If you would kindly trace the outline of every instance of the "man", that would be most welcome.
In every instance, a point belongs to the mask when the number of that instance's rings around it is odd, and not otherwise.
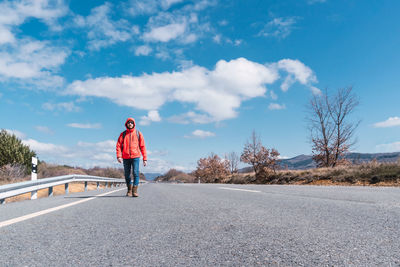
[[[116,145],[116,149],[117,159],[119,163],[123,162],[125,178],[128,190],[126,196],[139,197],[137,192],[139,183],[139,164],[141,155],[143,155],[143,165],[146,166],[147,164],[147,156],[144,139],[142,133],[136,130],[135,125],[135,120],[132,118],[128,118],[125,123],[126,131],[122,132],[119,137]],[[133,179],[133,183],[130,177],[131,168],[132,169]]]

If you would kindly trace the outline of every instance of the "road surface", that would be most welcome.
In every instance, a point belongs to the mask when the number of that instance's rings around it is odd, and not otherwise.
[[[216,266],[394,266],[400,266],[400,188],[253,185],[197,184],[171,184],[149,183],[139,186],[139,198],[125,197],[125,189],[114,188],[105,190],[85,192],[8,204],[0,206],[0,239],[1,249],[0,266]]]

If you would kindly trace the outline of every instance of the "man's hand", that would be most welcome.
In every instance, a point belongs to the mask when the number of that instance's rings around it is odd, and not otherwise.
[[[122,163],[123,159],[121,158],[119,158],[117,159],[119,163]]]
[[[147,160],[143,160],[143,165],[146,166],[147,164]]]

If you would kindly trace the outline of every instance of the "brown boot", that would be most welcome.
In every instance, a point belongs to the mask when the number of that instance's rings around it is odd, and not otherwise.
[[[139,197],[138,192],[137,194],[138,186],[133,186],[133,192],[132,196],[135,197]]]
[[[132,196],[132,185],[130,185],[132,184],[128,185],[128,190],[126,196]]]

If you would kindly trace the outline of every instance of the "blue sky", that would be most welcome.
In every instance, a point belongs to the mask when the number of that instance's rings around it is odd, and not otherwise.
[[[198,158],[207,156],[212,152],[221,156],[232,151],[240,154],[253,129],[259,134],[265,146],[277,148],[283,158],[311,153],[306,122],[306,105],[312,95],[326,88],[333,90],[351,85],[361,101],[351,119],[362,119],[356,135],[358,141],[352,151],[375,153],[400,151],[400,52],[399,1],[307,0],[277,1],[258,0],[236,1],[208,0],[190,1],[186,0],[68,1],[37,0],[33,1],[0,1],[0,127],[14,133],[39,154],[39,158],[48,162],[86,167],[99,166],[119,167],[115,157],[115,142],[127,117],[135,117],[138,129],[143,133],[149,153],[149,164],[142,172],[163,172],[173,168],[189,171],[195,169]]]

